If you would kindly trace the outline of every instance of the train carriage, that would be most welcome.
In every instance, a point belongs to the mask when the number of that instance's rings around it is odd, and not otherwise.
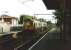
[[[34,18],[31,16],[24,16],[26,17],[22,17],[24,18],[23,23],[23,28],[25,29],[23,29],[26,33],[27,31],[29,35],[30,33],[30,32],[34,34],[36,32],[41,32],[45,31],[45,30],[47,27],[47,22],[38,20]]]
[[[46,31],[47,29],[47,22],[38,20],[39,19],[36,19],[31,16],[24,16],[23,19],[22,30],[21,28],[20,32],[16,31],[17,33],[14,32],[14,34],[12,31],[13,37],[19,37],[20,36],[25,37],[29,37],[29,35],[32,39],[33,36],[37,36],[38,35],[39,36],[43,34],[44,33],[40,33]],[[18,35],[15,34],[19,33],[18,34]],[[15,27],[14,26],[14,28],[15,28]],[[12,30],[13,30],[13,29],[12,28]]]

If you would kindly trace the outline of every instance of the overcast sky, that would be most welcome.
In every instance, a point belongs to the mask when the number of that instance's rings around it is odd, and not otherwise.
[[[47,10],[43,2],[41,1],[43,0],[31,0],[33,1],[29,0],[30,1],[26,0],[0,0],[0,15],[5,14],[9,14],[7,15],[18,17],[18,19],[20,15],[23,14],[35,16],[33,15],[36,14],[52,14],[53,11],[54,13],[54,10]],[[54,23],[55,23],[55,19],[52,17],[53,15],[34,15],[37,16],[37,18],[43,18],[48,20],[46,21],[50,20]]]

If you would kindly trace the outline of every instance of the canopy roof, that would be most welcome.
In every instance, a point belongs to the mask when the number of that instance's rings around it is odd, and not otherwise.
[[[64,0],[43,0],[44,3],[48,10],[49,9],[56,9],[60,8],[61,4],[63,4]]]

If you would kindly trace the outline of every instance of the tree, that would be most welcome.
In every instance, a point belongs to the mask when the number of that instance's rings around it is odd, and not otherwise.
[[[58,9],[58,11],[57,9],[55,13],[54,13],[56,17],[55,17],[57,20],[57,26],[60,27],[63,23],[63,10]]]
[[[57,25],[56,23],[57,26],[60,30],[60,39],[61,39],[65,38],[63,36],[63,31],[64,21],[63,17],[64,19],[64,7],[63,3],[62,3],[59,8],[58,10],[57,8],[55,13],[54,13],[56,17],[55,17],[57,20]]]
[[[51,21],[47,21],[47,25],[48,29],[49,30],[53,28],[53,23]]]
[[[57,26],[60,27],[61,32],[62,30],[63,23],[64,13],[64,0],[58,0],[59,4],[59,8],[55,10],[57,11],[54,13],[56,17],[55,17],[57,20]]]
[[[52,24],[51,21],[47,21],[48,24]]]

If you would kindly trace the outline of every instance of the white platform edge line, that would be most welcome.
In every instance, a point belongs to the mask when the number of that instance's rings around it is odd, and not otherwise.
[[[45,37],[48,32],[51,32],[49,31],[44,35],[35,43],[27,50],[30,50],[37,44]]]

